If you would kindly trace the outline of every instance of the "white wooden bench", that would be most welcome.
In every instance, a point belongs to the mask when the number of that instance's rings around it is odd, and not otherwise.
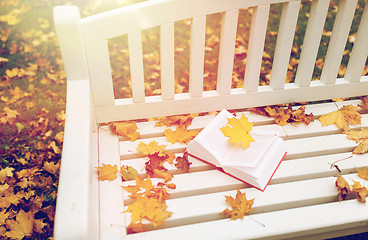
[[[139,158],[133,153],[139,142],[148,142],[155,140],[162,144],[168,144],[161,127],[154,127],[154,122],[138,122],[141,138],[134,142],[120,140],[100,124],[109,122],[190,113],[210,112],[225,109],[242,109],[250,107],[368,95],[368,77],[362,75],[368,53],[368,8],[366,4],[344,78],[336,78],[358,0],[341,0],[333,29],[320,80],[311,82],[312,75],[330,0],[313,0],[296,76],[295,83],[285,83],[300,2],[295,0],[153,0],[113,10],[81,19],[78,8],[74,6],[63,6],[54,8],[54,18],[67,79],[67,107],[63,150],[55,220],[55,239],[263,239],[306,238],[319,239],[368,231],[368,206],[350,198],[339,203],[334,183],[338,172],[330,167],[329,163],[349,156],[356,143],[348,139],[333,125],[322,127],[318,120],[309,124],[287,125],[282,128],[267,117],[245,112],[250,120],[255,122],[255,128],[278,129],[285,141],[288,153],[266,190],[261,192],[194,159],[189,173],[175,175],[173,181],[178,187],[170,191],[171,199],[167,200],[168,210],[174,214],[165,221],[165,225],[153,230],[135,234],[127,234],[125,228],[129,223],[129,213],[123,213],[129,200],[121,186],[133,183],[122,182],[120,178],[113,181],[98,181],[95,167],[103,163],[132,166],[139,170],[143,169],[145,159]],[[132,99],[114,99],[107,39],[128,34],[130,64],[132,83]],[[161,37],[161,96],[145,96],[144,85],[141,30],[160,25]],[[217,91],[203,91],[203,76],[206,15],[223,12],[217,84]],[[175,94],[174,69],[174,22],[191,18],[190,62],[189,93]],[[231,89],[235,41],[239,9],[253,8],[244,88]],[[270,4],[283,3],[270,84],[266,86],[259,86],[260,70]],[[246,192],[248,199],[255,197],[254,210],[242,220],[231,221],[218,214],[227,207],[224,195],[234,196],[238,188]],[[357,179],[356,168],[368,166],[368,155],[356,155],[338,164],[343,176],[349,181]],[[347,104],[359,105],[360,99],[345,102],[308,104],[305,111],[317,117]],[[196,117],[189,128],[201,130],[213,116]],[[166,147],[176,153],[182,153],[187,145],[176,143]],[[368,112],[362,112],[362,124],[353,128],[368,127]],[[359,179],[367,188],[368,182]]]

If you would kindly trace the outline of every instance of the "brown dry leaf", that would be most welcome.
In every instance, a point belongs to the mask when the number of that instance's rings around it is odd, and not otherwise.
[[[187,143],[195,137],[198,133],[197,131],[193,130],[186,130],[185,128],[181,127],[177,127],[175,131],[168,129],[165,130],[164,133],[168,141],[173,144],[177,142],[182,143]]]
[[[361,115],[356,111],[358,107],[356,106],[350,105],[346,105],[339,109],[330,113],[322,115],[318,120],[321,122],[322,126],[326,126],[329,125],[334,124],[340,129],[338,130],[346,131],[350,129],[349,124],[361,124]]]
[[[189,153],[185,152],[182,157],[177,157],[176,159],[176,163],[174,164],[176,168],[181,170],[181,171],[185,173],[189,172],[190,165],[193,163],[189,162],[188,158],[188,154]]]
[[[137,150],[141,153],[145,155],[152,155],[156,153],[158,153],[158,156],[164,156],[165,154],[165,150],[167,145],[158,145],[158,142],[154,141],[152,141],[148,143],[150,144],[143,143],[145,142],[140,142],[138,147]]]
[[[252,137],[249,133],[252,129],[253,125],[253,122],[249,122],[247,117],[243,114],[242,115],[239,119],[234,117],[228,119],[228,124],[224,127],[220,128],[225,137],[229,137],[228,142],[232,143],[237,144],[241,143],[242,146],[245,150],[249,145],[249,144],[255,140]]]
[[[359,177],[363,179],[368,180],[368,167],[363,167],[365,168],[357,169],[358,175]]]
[[[346,180],[340,175],[339,175],[336,180],[335,184],[338,189],[339,193],[338,195],[339,201],[345,200],[347,196],[351,191],[350,187]]]
[[[128,235],[129,234],[130,234],[142,232],[144,231],[144,227],[147,226],[141,222],[136,222],[138,223],[131,223],[127,226],[126,230]]]
[[[368,96],[365,96],[361,97],[362,104],[358,106],[361,108],[368,110]]]
[[[245,192],[243,193],[242,194],[238,188],[235,200],[233,197],[229,196],[225,196],[226,200],[227,203],[231,206],[232,210],[231,211],[228,207],[222,212],[220,214],[225,216],[230,217],[230,220],[233,220],[241,218],[241,219],[249,212],[255,210],[251,208],[253,204],[254,200],[255,199],[248,200],[246,199]]]
[[[104,180],[109,180],[109,181],[113,180],[117,178],[117,174],[119,171],[117,165],[106,164],[102,164],[102,166],[96,167],[98,174],[98,179],[103,181]]]
[[[14,239],[22,239],[26,236],[28,236],[32,235],[34,218],[32,211],[26,212],[24,210],[20,210],[18,214],[16,215],[16,219],[12,220],[7,220],[6,223],[7,228],[11,230],[7,232],[6,231],[5,236]]]
[[[122,175],[122,179],[123,181],[127,181],[136,179],[137,176],[138,178],[138,174],[137,170],[130,166],[127,166],[123,165],[120,170],[120,174]]]
[[[365,198],[367,197],[367,189],[366,187],[362,187],[360,183],[361,182],[354,181],[353,179],[354,184],[352,186],[352,191],[356,196],[358,201],[365,203],[366,202]]]
[[[139,134],[141,133],[137,132],[138,128],[136,124],[137,123],[127,122],[113,122],[109,124],[110,130],[115,134],[119,136],[122,136],[129,139],[131,141],[135,141],[141,135]]]

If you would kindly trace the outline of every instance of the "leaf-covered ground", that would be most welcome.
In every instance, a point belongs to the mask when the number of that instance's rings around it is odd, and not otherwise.
[[[64,127],[65,111],[66,82],[52,18],[52,10],[54,6],[75,4],[80,7],[82,17],[116,7],[131,4],[140,0],[117,0],[105,1],[93,0],[87,1],[49,0],[1,0],[0,5],[0,236],[10,239],[47,239],[53,236],[53,225]],[[159,28],[144,30],[142,35],[144,58],[146,95],[160,94],[159,35]],[[175,22],[175,66],[176,92],[188,92],[189,60],[190,20]],[[130,79],[129,67],[123,63],[128,60],[127,41],[126,36],[109,41],[116,98],[130,97],[131,93],[129,89]],[[217,68],[221,15],[216,13],[207,18],[204,88],[208,90],[215,89]],[[251,10],[241,10],[239,20],[234,64],[233,87],[242,87],[246,60]],[[281,4],[272,5],[261,74],[261,84],[268,84],[277,35],[277,26],[280,16]],[[302,1],[297,30],[293,45],[287,81],[293,81],[297,66],[311,1]],[[324,62],[323,56],[326,52],[339,1],[331,0],[327,23],[324,29],[321,45],[315,69],[314,78],[318,78]],[[360,0],[357,7],[352,30],[348,39],[339,75],[343,76],[351,49],[354,43],[357,29],[365,0]],[[367,66],[363,73],[368,74]]]

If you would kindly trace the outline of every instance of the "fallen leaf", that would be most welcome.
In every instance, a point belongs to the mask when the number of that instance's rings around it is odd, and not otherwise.
[[[127,122],[113,122],[109,124],[110,130],[115,134],[119,136],[122,136],[129,139],[131,141],[135,141],[140,135],[140,133],[136,131],[139,129],[135,123]]]
[[[350,130],[344,133],[347,135],[348,139],[355,140],[357,142],[359,142],[363,140],[368,139],[368,129],[361,128],[361,131]]]
[[[359,145],[356,147],[355,148],[353,151],[354,154],[364,154],[368,152],[368,139],[364,139],[366,140],[361,141]]]
[[[338,130],[346,131],[350,129],[349,124],[360,124],[361,122],[361,115],[356,111],[358,107],[356,106],[351,105],[347,105],[340,108],[340,109],[327,114],[322,115],[318,120],[321,122],[322,126],[326,126],[329,125],[334,124],[340,129]]]
[[[44,165],[43,169],[44,167],[44,171],[45,170],[53,174],[54,174],[59,170],[60,166],[60,164],[58,163],[49,162],[45,161]]]
[[[186,130],[185,128],[181,127],[177,127],[175,131],[174,131],[171,129],[166,129],[164,132],[165,135],[168,141],[173,144],[177,142],[182,143],[187,143],[195,137],[198,133],[197,131],[193,130]]]
[[[141,197],[143,198],[138,199],[128,206],[127,210],[124,212],[130,212],[132,216],[132,221],[133,223],[137,222],[141,222],[144,219],[149,220],[152,224],[155,227],[159,225],[163,225],[164,224],[164,220],[172,215],[172,213],[166,210],[168,208],[167,207],[166,203],[162,203],[160,202],[155,198]]]
[[[171,180],[173,177],[174,176],[166,171],[161,170],[157,169],[153,169],[153,177],[159,178],[163,178],[165,181],[166,182],[167,182],[171,181]]]
[[[158,145],[158,142],[154,141],[152,141],[148,143],[150,144],[143,143],[145,142],[140,142],[138,147],[137,150],[141,153],[145,155],[152,155],[156,153],[158,153],[158,156],[164,156],[165,154],[165,150],[167,145]]]
[[[106,164],[102,164],[102,166],[96,167],[98,174],[98,179],[103,181],[105,180],[109,180],[109,181],[113,180],[117,178],[118,169],[117,165]]]
[[[359,107],[364,109],[368,110],[368,96],[365,96],[361,97],[362,104],[359,105]]]
[[[11,230],[7,232],[4,235],[10,238],[17,239],[23,239],[24,237],[32,235],[34,218],[32,212],[25,212],[24,210],[20,210],[17,214],[15,220],[7,220],[6,223],[7,228]]]
[[[182,157],[177,157],[176,160],[175,167],[185,173],[189,172],[190,165],[193,163],[189,162],[188,158],[188,154],[189,153],[185,152]]]
[[[363,167],[365,168],[357,169],[358,175],[359,177],[363,179],[368,180],[368,167]]]
[[[254,202],[254,199],[248,200],[246,199],[245,192],[243,193],[242,194],[238,188],[235,200],[233,197],[229,196],[225,196],[226,200],[226,202],[230,205],[232,209],[227,208],[222,212],[220,214],[230,218],[230,220],[233,220],[241,218],[242,219],[249,212],[255,210],[251,208]]]
[[[142,222],[139,222],[135,223],[131,223],[127,226],[126,230],[128,235],[129,234],[130,234],[142,232],[144,231],[145,224],[142,223]]]
[[[220,128],[220,129],[224,135],[224,136],[229,137],[228,142],[238,144],[240,142],[244,149],[245,149],[249,146],[250,142],[251,142],[255,141],[249,133],[252,129],[253,125],[253,122],[249,122],[247,117],[243,114],[242,115],[240,119],[233,117],[235,118],[230,118],[228,119],[228,123],[229,124],[224,127]]]
[[[180,115],[170,116],[159,118],[155,125],[155,127],[167,126],[170,127],[175,125],[187,129],[187,128],[192,122],[193,118],[198,116],[198,114],[188,114],[186,115]]]
[[[138,174],[137,170],[130,166],[126,167],[128,166],[123,165],[120,170],[121,176],[122,174],[122,179],[123,181],[127,181],[136,179],[137,176],[138,178]]]
[[[336,180],[335,184],[338,189],[339,194],[338,195],[339,201],[345,200],[347,196],[351,191],[350,187],[346,180],[340,175],[339,175]]]
[[[356,196],[358,201],[365,203],[366,202],[365,198],[367,197],[367,189],[366,187],[362,187],[360,183],[361,182],[359,182],[352,180],[355,183],[352,186],[352,191]]]
[[[9,167],[7,167],[0,170],[0,183],[4,183],[7,177],[12,177],[13,175],[13,170],[14,170],[16,169]]]

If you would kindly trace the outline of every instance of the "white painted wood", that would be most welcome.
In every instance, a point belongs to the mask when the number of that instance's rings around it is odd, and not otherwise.
[[[106,40],[101,42],[91,45],[86,48],[86,54],[87,58],[90,77],[92,93],[94,100],[95,106],[110,106],[114,104],[114,96],[112,80],[110,61],[109,59],[108,44]]]
[[[253,8],[251,24],[249,36],[249,40],[246,66],[244,80],[244,89],[248,92],[256,92],[258,88],[263,55],[265,39],[267,27],[270,5],[264,5]]]
[[[366,4],[364,8],[362,16],[354,45],[349,61],[344,78],[350,81],[360,81],[363,70],[364,69],[368,54],[368,49],[367,45],[368,39],[368,4]]]
[[[128,34],[129,53],[130,65],[131,77],[132,93],[133,103],[140,103],[145,102],[145,97],[144,78],[143,61],[142,46],[141,33],[142,32],[138,31],[133,33]]]
[[[161,95],[164,100],[170,100],[174,99],[175,93],[174,69],[174,23],[169,23],[161,26],[160,31],[161,29],[160,36],[160,53],[161,75]]]
[[[263,5],[285,2],[291,2],[297,0],[252,0],[248,1],[240,0],[204,0],[200,1],[194,0],[158,0],[154,1],[147,1],[115,9],[81,19],[83,36],[87,45],[106,39],[112,38],[129,33],[134,32],[172,22],[188,19],[198,16],[202,16],[242,8],[248,8]],[[144,22],[140,16],[144,16]]]
[[[98,151],[95,144],[96,134],[92,134],[92,126],[96,124],[91,116],[93,105],[90,95],[90,83],[87,79],[83,80],[67,81],[67,99],[65,129],[59,181],[58,190],[58,202],[56,207],[55,224],[55,231],[54,235],[55,239],[97,239],[98,235],[98,214],[97,199],[90,200],[95,191],[90,189],[95,187],[95,181],[91,181],[93,168],[92,164],[95,162]]]
[[[100,239],[122,239],[126,234],[124,227],[125,226],[123,201],[123,192],[121,187],[122,181],[121,177],[119,175],[114,181],[99,181],[100,195],[99,193],[100,207],[99,205],[100,213]],[[99,149],[99,166],[105,164],[116,165],[120,171],[121,166],[120,161],[118,143],[118,137],[112,135],[108,132],[103,130],[99,132],[99,140],[100,144]]]
[[[283,3],[282,11],[281,15],[280,22],[274,56],[271,75],[270,86],[274,89],[283,89],[285,84],[288,67],[296,26],[300,5],[300,1],[294,1],[296,2]]]
[[[342,0],[339,4],[338,11],[336,16],[331,38],[329,44],[324,65],[322,71],[320,79],[323,83],[327,84],[331,84],[335,83],[338,73],[346,43],[352,21],[357,4],[357,0]]]
[[[260,86],[257,92],[247,94],[244,89],[232,89],[230,95],[220,95],[215,91],[209,91],[203,92],[203,98],[191,98],[189,94],[176,94],[176,101],[168,101],[162,102],[160,96],[146,97],[146,103],[142,105],[137,104],[133,105],[131,100],[115,100],[115,106],[100,107],[96,108],[97,122],[104,122],[145,118],[190,113],[194,113],[212,111],[217,111],[223,109],[236,109],[248,107],[263,106],[296,102],[302,102],[345,97],[366,95],[368,86],[368,77],[362,77],[361,82],[354,82],[350,83],[343,79],[337,79],[336,84],[326,85],[318,81],[313,81],[310,88],[300,88],[293,83],[285,85],[285,89],[278,90],[274,90],[267,86]]]
[[[311,2],[312,3],[306,30],[303,42],[302,52],[301,53],[297,71],[296,73],[295,82],[298,86],[303,87],[308,87],[312,78],[313,72],[322,34],[324,25],[326,18],[330,0],[319,0]]]
[[[74,6],[58,6],[54,8],[54,19],[55,27],[57,35],[61,53],[64,65],[64,69],[68,80],[82,80],[88,78],[88,72],[84,48],[84,44],[82,36],[81,27],[81,19],[78,7]]]
[[[189,78],[189,93],[192,98],[202,97],[203,87],[203,80],[204,62],[205,44],[206,22],[206,16],[199,16],[192,19],[191,31],[190,48],[190,55]]]
[[[221,95],[225,95],[230,94],[232,79],[235,45],[236,35],[239,10],[232,10],[224,13],[222,18],[221,31],[220,43],[219,56],[218,66],[217,81],[217,92]]]

